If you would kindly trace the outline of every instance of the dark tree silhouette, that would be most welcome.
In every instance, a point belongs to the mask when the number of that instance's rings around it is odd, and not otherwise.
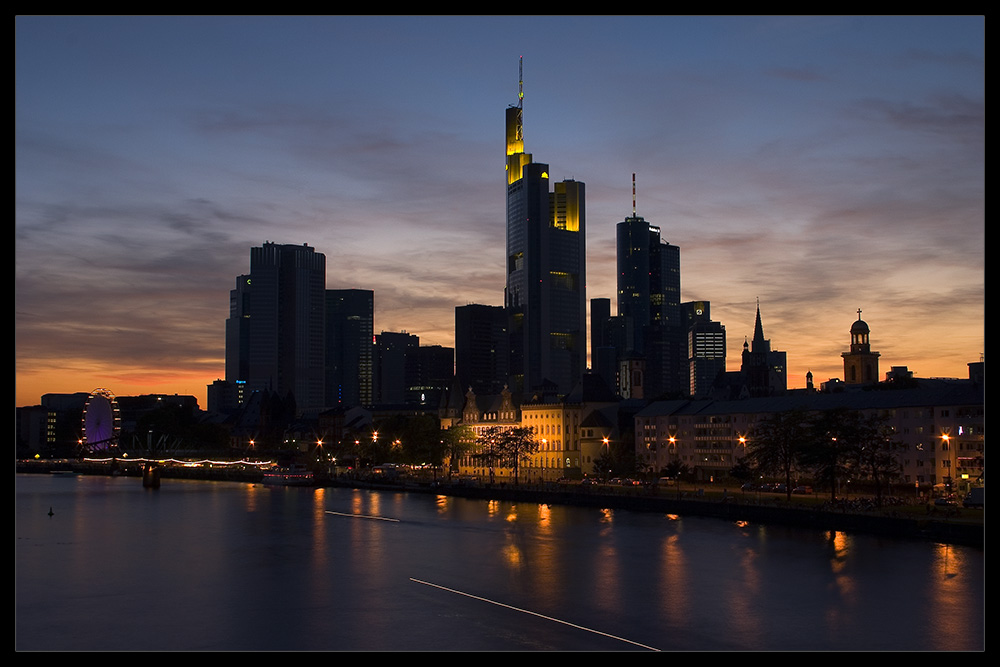
[[[764,473],[784,477],[786,497],[790,500],[792,474],[810,437],[810,429],[806,414],[801,409],[771,414],[768,418],[757,422],[754,427],[748,443],[747,459]]]
[[[858,431],[858,413],[841,407],[818,415],[811,425],[811,432],[800,458],[802,465],[811,471],[815,480],[821,484],[830,486],[831,500],[836,500],[837,482],[848,474],[851,456],[852,444]]]

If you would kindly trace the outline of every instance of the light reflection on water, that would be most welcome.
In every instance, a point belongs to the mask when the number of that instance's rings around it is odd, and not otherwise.
[[[18,649],[279,650],[621,650],[638,648],[615,637],[666,650],[804,649],[975,650],[983,648],[983,551],[968,548],[654,514],[342,489],[291,489],[224,483],[166,481],[159,491],[144,490],[136,479],[17,475],[16,480],[16,645]],[[461,592],[466,596],[414,583],[415,578]]]

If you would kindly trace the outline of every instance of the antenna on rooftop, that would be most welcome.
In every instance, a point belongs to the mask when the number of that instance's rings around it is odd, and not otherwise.
[[[519,83],[518,104],[518,108],[522,108],[523,94],[523,56],[519,56]]]
[[[637,217],[636,216],[636,187],[635,174],[633,171],[632,178],[632,183],[633,205],[633,218]]]

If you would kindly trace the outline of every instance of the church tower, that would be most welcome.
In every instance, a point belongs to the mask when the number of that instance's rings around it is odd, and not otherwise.
[[[787,390],[787,379],[786,374],[787,360],[785,352],[772,350],[770,340],[764,338],[758,298],[754,333],[752,345],[745,340],[742,356],[741,381],[748,396],[753,397],[781,395]]]
[[[878,364],[879,353],[871,351],[869,338],[870,330],[868,324],[861,319],[861,309],[858,309],[858,319],[853,324],[850,331],[851,337],[850,351],[842,353],[844,361],[844,381],[848,384],[865,384],[877,382],[879,377]]]

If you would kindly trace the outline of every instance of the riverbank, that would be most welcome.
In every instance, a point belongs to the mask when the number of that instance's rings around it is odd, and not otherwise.
[[[578,506],[716,518],[729,521],[767,524],[882,535],[895,538],[926,540],[984,548],[984,510],[942,510],[922,504],[904,505],[866,511],[828,510],[811,498],[788,502],[783,496],[733,493],[728,491],[650,487],[620,488],[601,485],[590,486],[553,484],[512,486],[503,484],[450,483],[446,480],[434,482],[376,482],[343,476],[317,476],[316,485],[445,495],[482,500]],[[141,478],[143,465],[118,462],[114,471],[109,463],[66,461],[22,461],[16,463],[16,473],[118,475]],[[197,466],[172,465],[161,467],[161,479],[189,479],[262,483],[263,473],[257,468],[205,464]]]

